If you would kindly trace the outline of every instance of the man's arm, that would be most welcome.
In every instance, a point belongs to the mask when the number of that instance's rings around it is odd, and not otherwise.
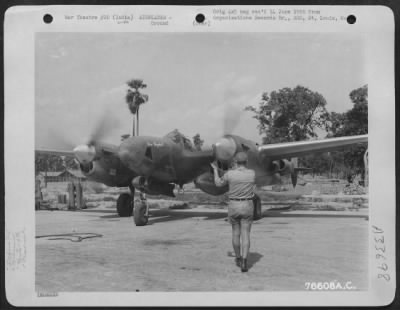
[[[215,163],[211,163],[212,169],[213,167],[214,177],[214,181],[216,185],[216,186],[221,187],[227,184],[227,180],[224,175],[221,177],[219,177],[218,170],[218,168],[216,164]]]

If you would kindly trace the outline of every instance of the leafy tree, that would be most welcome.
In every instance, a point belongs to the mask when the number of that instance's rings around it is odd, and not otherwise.
[[[138,135],[139,133],[139,107],[148,101],[148,95],[140,93],[140,90],[145,88],[148,86],[142,82],[144,81],[140,79],[132,79],[127,82],[127,84],[130,88],[127,91],[126,98],[126,102],[131,113],[136,117],[136,127],[135,124],[135,117],[133,119],[133,136]]]
[[[332,112],[327,115],[327,121],[325,125],[325,129],[327,133],[327,137],[335,137],[340,136],[343,130],[343,127],[346,120],[346,116],[345,113],[342,113]]]
[[[197,151],[201,151],[201,149],[204,143],[204,140],[202,140],[199,133],[197,133],[193,138],[193,142],[194,146]]]
[[[364,85],[363,87],[356,89],[351,92],[349,96],[354,105],[353,104],[353,108],[344,113],[340,113],[332,112],[329,114],[328,121],[326,124],[326,128],[329,137],[335,137],[368,134],[368,86]]]
[[[66,156],[65,159],[65,165],[66,169],[70,169],[75,170],[79,169],[79,166],[75,160],[75,158],[74,157]]]
[[[63,156],[47,154],[35,154],[35,168],[36,172],[43,171],[53,172],[56,171],[62,171],[66,169],[72,169],[74,170],[79,168],[78,164],[75,161],[73,157],[69,156]]]
[[[320,175],[325,173],[330,170],[331,166],[331,161],[330,154],[328,153],[314,153],[305,156],[301,158],[299,158],[298,162],[300,167],[308,167],[313,169],[312,172],[314,174]]]
[[[322,95],[317,92],[314,92],[303,86],[297,86],[294,88],[284,88],[277,91],[272,91],[270,95],[266,92],[262,94],[262,99],[257,110],[254,106],[248,106],[245,110],[254,112],[254,118],[259,121],[258,129],[263,138],[263,143],[271,143],[306,140],[312,137],[316,137],[315,129],[323,127],[328,114],[325,108],[327,102]]]
[[[356,135],[367,134],[368,132],[368,84],[352,91],[349,96],[351,101],[353,102],[353,108],[344,113],[340,113],[330,112],[326,125],[326,129],[328,133],[328,137],[336,137]],[[347,171],[347,174],[356,174],[360,173],[364,175],[364,170],[363,155],[367,149],[367,145],[357,145],[340,152],[333,152],[332,155],[334,158],[335,162],[342,162]]]

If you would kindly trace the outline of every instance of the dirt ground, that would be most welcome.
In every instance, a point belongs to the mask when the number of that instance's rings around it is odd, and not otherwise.
[[[352,211],[310,211],[306,210],[272,211],[263,205],[264,217],[253,224],[249,261],[250,269],[248,273],[241,273],[239,268],[235,266],[231,246],[231,227],[226,221],[226,208],[223,204],[198,206],[191,204],[189,209],[174,209],[164,206],[152,210],[148,226],[136,227],[132,218],[120,218],[116,213],[113,198],[106,203],[94,205],[90,208],[77,211],[56,211],[42,210],[36,211],[36,287],[38,291],[86,291],[260,291],[305,290],[306,282],[333,282],[344,283],[351,281],[352,289],[365,290],[368,286],[368,229],[368,209]],[[55,236],[60,234],[73,234],[66,236]]]

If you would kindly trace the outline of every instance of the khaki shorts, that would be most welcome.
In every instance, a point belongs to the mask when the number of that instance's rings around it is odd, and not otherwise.
[[[234,224],[238,224],[242,221],[246,221],[247,222],[252,223],[253,219],[254,206],[253,205],[253,200],[238,201],[230,200],[228,210],[228,217],[229,221],[232,225]]]

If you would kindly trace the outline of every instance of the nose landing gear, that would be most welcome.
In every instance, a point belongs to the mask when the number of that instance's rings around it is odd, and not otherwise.
[[[134,218],[134,222],[136,226],[143,226],[147,224],[148,223],[149,211],[149,207],[147,201],[147,199],[145,193],[141,191],[140,194],[140,200],[135,204],[133,212]]]
[[[117,200],[117,212],[120,217],[129,217],[133,215],[134,222],[136,226],[145,226],[148,222],[149,212],[149,208],[146,196],[144,192],[140,190],[139,200],[134,201],[135,187],[133,186],[129,186],[131,193],[121,193]]]

